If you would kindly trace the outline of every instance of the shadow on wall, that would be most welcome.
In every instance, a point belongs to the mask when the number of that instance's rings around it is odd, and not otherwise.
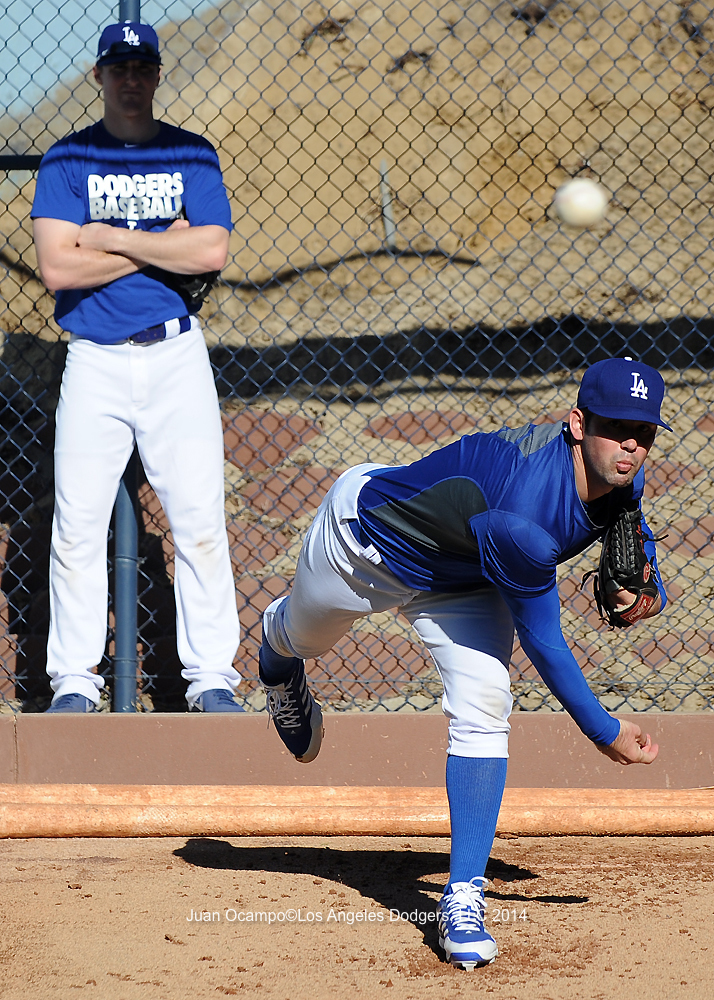
[[[714,367],[714,321],[681,317],[651,325],[596,322],[572,315],[559,320],[548,319],[521,327],[494,328],[479,325],[465,331],[419,327],[396,331],[385,336],[370,334],[360,336],[308,337],[266,347],[216,345],[210,351],[220,395],[246,398],[286,392],[295,397],[366,399],[399,392],[410,392],[410,379],[420,380],[413,388],[420,393],[444,391],[443,377],[473,391],[482,380],[536,377],[580,369],[605,358],[629,355],[660,370],[707,369]]]

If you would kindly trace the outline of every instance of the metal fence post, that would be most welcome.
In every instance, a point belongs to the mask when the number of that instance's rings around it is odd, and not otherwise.
[[[119,15],[118,19],[120,23],[127,22],[140,22],[140,0],[120,0],[119,5]]]
[[[115,584],[114,588],[115,640],[113,695],[113,711],[127,713],[136,712],[137,691],[137,610],[138,596],[137,453],[134,449],[120,483],[115,506]]]
[[[137,454],[135,450],[130,458],[120,483],[115,506],[115,587],[114,600],[115,622],[115,654],[113,664],[113,712],[136,712],[137,688],[137,666],[138,536]],[[140,22],[140,0],[120,0],[118,22]]]

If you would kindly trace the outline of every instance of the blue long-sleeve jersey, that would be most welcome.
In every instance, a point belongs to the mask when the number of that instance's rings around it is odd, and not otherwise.
[[[581,552],[601,536],[623,506],[642,497],[645,473],[641,469],[630,487],[617,488],[592,503],[583,504],[577,493],[569,431],[565,425],[529,425],[520,428],[470,435],[407,466],[374,470],[360,493],[358,503],[359,524],[367,539],[377,548],[386,567],[407,586],[423,591],[455,592],[490,583],[496,586],[509,606],[522,646],[541,676],[587,737],[597,743],[610,744],[618,736],[619,724],[598,704],[562,635],[556,577],[557,565]],[[656,563],[654,539],[646,523],[642,523],[647,555]],[[658,571],[656,577],[663,608],[667,598]]]

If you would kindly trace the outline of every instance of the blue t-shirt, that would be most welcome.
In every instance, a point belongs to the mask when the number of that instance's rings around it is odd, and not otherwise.
[[[546,682],[585,733],[597,743],[609,744],[617,737],[619,724],[600,706],[588,686],[562,634],[556,579],[556,565],[580,553],[601,536],[623,507],[642,498],[645,473],[640,469],[632,486],[615,489],[589,505],[582,504],[577,492],[569,433],[565,425],[528,426],[466,436],[408,466],[375,470],[358,496],[359,528],[382,556],[385,566],[407,586],[423,591],[465,591],[489,584],[496,585],[510,609],[524,650]],[[654,539],[646,524],[642,525],[647,554],[656,564]],[[656,577],[663,608],[667,597],[657,570]]]
[[[158,232],[166,229],[176,218],[185,216],[192,226],[217,225],[232,230],[230,207],[222,179],[217,155],[212,145],[204,138],[162,122],[156,138],[133,146],[111,136],[101,121],[54,144],[41,161],[31,216],[65,220],[80,225],[100,221],[114,226]],[[55,318],[60,326],[75,335],[103,344],[117,343],[148,327],[185,315],[189,310],[180,294],[155,277],[150,267],[98,287],[56,292]]]

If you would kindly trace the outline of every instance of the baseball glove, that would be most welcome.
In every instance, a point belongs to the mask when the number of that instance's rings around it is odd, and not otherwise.
[[[583,584],[589,575],[594,575],[594,595],[601,618],[612,627],[625,628],[636,623],[649,612],[657,599],[659,593],[655,580],[655,567],[646,555],[642,530],[642,514],[638,506],[631,509],[623,509],[603,536],[601,554],[598,570],[585,575]],[[611,608],[607,598],[623,588],[637,595],[633,604],[623,608]]]
[[[221,271],[216,271],[199,274],[182,274],[165,270],[157,267],[146,268],[146,273],[163,283],[181,295],[190,313],[198,312],[206,298],[218,279]]]

